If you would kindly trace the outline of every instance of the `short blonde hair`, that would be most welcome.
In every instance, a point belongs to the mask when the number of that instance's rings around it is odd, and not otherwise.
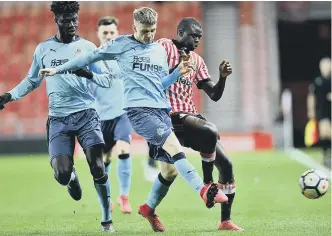
[[[134,21],[140,23],[144,25],[153,25],[157,23],[158,14],[154,9],[146,7],[142,7],[142,8],[135,9],[133,13]]]

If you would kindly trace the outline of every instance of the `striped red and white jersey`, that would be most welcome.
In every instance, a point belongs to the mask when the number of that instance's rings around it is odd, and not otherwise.
[[[206,65],[202,57],[200,57],[196,52],[191,51],[190,56],[194,66],[194,70],[192,72],[188,73],[180,78],[167,89],[166,92],[170,102],[172,108],[172,112],[186,112],[195,114],[199,114],[198,113],[193,100],[193,83],[197,84],[199,81],[210,78],[210,76]],[[180,54],[178,49],[171,39],[162,38],[157,41],[165,48],[167,55],[167,60],[169,68],[170,69],[177,65],[180,59]]]

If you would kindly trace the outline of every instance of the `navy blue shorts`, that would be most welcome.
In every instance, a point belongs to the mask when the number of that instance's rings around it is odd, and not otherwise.
[[[184,124],[184,119],[188,116],[194,116],[198,118],[207,121],[204,117],[199,114],[194,114],[182,112],[178,112],[176,113],[172,113],[171,116],[172,123],[174,128],[174,132],[182,146],[190,148],[196,151],[200,152],[202,147],[202,142],[200,137],[200,133],[196,130],[189,127]],[[150,158],[161,161],[173,164],[174,163],[172,159],[168,153],[162,148],[152,144],[148,143],[149,149],[149,154]],[[220,139],[220,137],[217,138]]]
[[[111,120],[101,121],[101,128],[103,135],[103,136],[105,143],[104,152],[106,153],[110,152],[118,140],[124,141],[128,143],[130,143],[132,128],[130,122],[126,113],[116,118]]]
[[[163,146],[166,140],[172,131],[173,126],[172,125],[171,119],[169,114],[168,109],[153,108],[145,107],[136,107],[134,108],[126,108],[128,117],[135,132],[141,136],[150,143],[159,147]]]
[[[103,136],[101,130],[100,121],[99,117],[97,113],[94,109],[88,109],[82,111],[71,114],[65,117],[55,117],[49,116],[47,123],[47,136],[49,153],[51,161],[58,156],[65,155],[73,157],[74,153],[75,145],[75,137],[77,137],[79,143],[84,150],[94,145],[99,144],[104,144]]]

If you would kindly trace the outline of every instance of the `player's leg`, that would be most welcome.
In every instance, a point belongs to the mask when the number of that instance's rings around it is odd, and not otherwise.
[[[228,202],[221,205],[221,220],[218,226],[218,230],[232,230],[241,231],[244,230],[231,222],[231,210],[232,206],[235,196],[235,183],[234,179],[233,166],[231,161],[228,157],[225,151],[222,146],[220,141],[218,141],[216,147],[216,158],[214,163],[219,172],[218,187],[225,193],[228,198]]]
[[[320,138],[321,146],[323,150],[323,162],[326,167],[331,168],[331,124],[329,116],[324,118],[320,119],[318,123],[319,133]]]
[[[103,136],[103,140],[104,138],[105,145],[103,149],[104,155],[104,159],[105,171],[109,176],[111,165],[111,160],[112,148],[113,148],[115,144],[114,137],[114,131],[116,120],[114,119],[110,120],[107,120],[101,121],[101,129]]]
[[[148,197],[146,203],[140,206],[138,212],[144,217],[148,220],[152,228],[156,232],[163,232],[166,230],[164,226],[158,216],[156,215],[155,210],[165,196],[166,196],[171,185],[174,181],[178,173],[177,172],[174,165],[164,162],[160,162],[161,171],[155,179]],[[164,156],[160,152],[159,157]],[[165,156],[166,159],[170,156]],[[154,148],[151,145],[150,148]],[[164,151],[162,149],[158,149]]]
[[[183,145],[191,148],[196,151],[200,152],[202,160],[203,178],[205,184],[213,183],[213,173],[214,163],[216,152],[216,144],[219,136],[217,127],[213,124],[207,121],[203,117],[199,117],[192,115],[187,115],[183,117],[184,118],[179,117],[181,122],[183,126]],[[176,122],[175,116],[172,116],[172,123]],[[175,132],[178,137],[179,135],[176,127]]]
[[[143,164],[144,172],[144,177],[147,181],[152,182],[154,182],[155,179],[158,175],[160,171],[157,164],[157,161],[153,159],[148,157],[146,161],[145,160]]]
[[[52,167],[54,171],[54,176],[58,183],[62,185],[67,187],[69,193],[74,200],[80,200],[82,196],[82,190],[80,186],[79,180],[74,168],[74,162],[73,158],[75,141],[75,136],[68,132],[70,128],[68,125],[69,117],[62,117],[60,118],[50,117],[47,122],[47,134],[48,146],[50,157],[50,162]]]
[[[182,147],[177,138],[172,131],[168,136],[162,148],[171,156],[174,161],[174,165],[179,173],[188,184],[197,192],[198,192],[208,208],[214,207],[215,202],[221,203],[223,202],[227,202],[227,197],[219,191],[214,183],[207,185],[206,186],[201,178],[198,174],[196,170],[192,165],[187,159],[183,151]]]
[[[171,157],[178,172],[193,189],[198,192],[204,201],[207,207],[212,207],[215,202],[223,202],[219,197],[219,192],[216,184],[212,184],[208,186],[204,185],[203,181],[193,166],[188,161],[182,150],[182,147],[172,130],[171,118],[168,113],[167,109],[145,108],[129,108],[127,113],[133,127],[136,132],[137,133],[145,138],[150,143],[163,148]]]
[[[116,143],[115,149],[119,159],[117,163],[117,175],[120,187],[120,195],[117,200],[121,211],[126,214],[130,214],[132,211],[129,201],[129,194],[131,182],[132,170],[132,160],[130,156],[130,142],[132,130],[130,122],[126,114],[124,114],[118,117],[115,125],[114,134],[114,139]]]
[[[114,136],[114,131],[116,122],[116,119],[106,120],[101,121],[101,130],[102,132],[105,145],[103,149],[103,153],[105,170],[105,171],[109,177],[110,175],[112,150],[116,142],[115,143]],[[112,200],[110,200],[110,209],[112,213],[114,209],[114,206]],[[108,180],[111,190],[111,183],[109,178]]]
[[[108,176],[105,170],[103,159],[103,150],[104,144],[103,135],[101,131],[100,122],[98,115],[94,109],[89,109],[79,113],[76,120],[81,122],[76,124],[77,132],[77,136],[78,140],[82,147],[85,153],[86,157],[88,163],[90,168],[90,172],[93,178],[95,188],[97,193],[101,208],[102,212],[102,216],[101,223],[103,231],[110,232],[114,232],[110,210],[110,184],[108,180]]]

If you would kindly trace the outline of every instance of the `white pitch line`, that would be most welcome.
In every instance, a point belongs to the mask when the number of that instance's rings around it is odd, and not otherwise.
[[[319,163],[311,158],[310,156],[298,149],[294,148],[293,148],[285,152],[288,153],[291,158],[299,162],[305,166],[323,171],[326,175],[327,174],[331,180],[332,174],[331,170],[330,170]]]

